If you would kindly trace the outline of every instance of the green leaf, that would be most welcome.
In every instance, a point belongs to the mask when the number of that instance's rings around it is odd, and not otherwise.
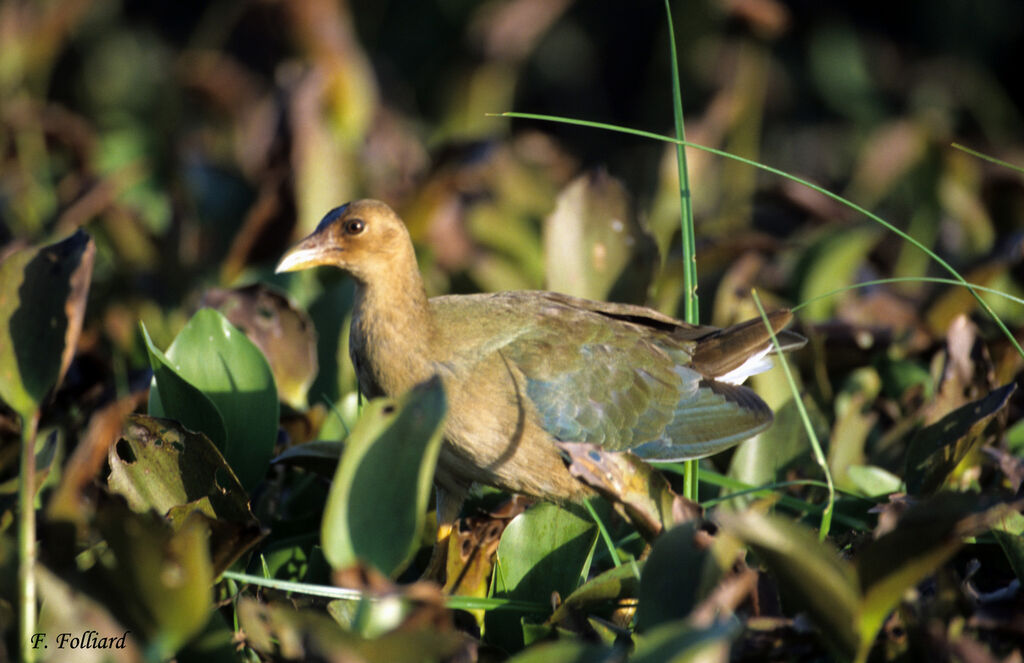
[[[905,477],[909,494],[929,493],[939,488],[964,457],[983,439],[984,432],[992,418],[1007,405],[1010,397],[1016,389],[1016,384],[1011,382],[991,392],[984,397],[960,407],[933,424],[920,429],[910,441],[907,455]]]
[[[854,282],[857,270],[866,262],[867,256],[878,240],[881,234],[877,228],[864,226],[827,234],[808,252],[807,265],[804,272],[800,289],[800,300],[808,302],[803,314],[806,320],[824,320],[831,316],[837,300],[831,297],[814,300],[815,298]]]
[[[846,475],[854,487],[862,494],[869,497],[883,496],[902,491],[902,480],[897,476],[881,467],[870,465],[853,465],[846,468]]]
[[[165,362],[154,361],[154,349],[149,342],[151,363],[161,364],[204,395],[222,420],[224,432],[223,454],[247,490],[251,490],[265,474],[277,436],[279,405],[272,371],[262,352],[221,314],[213,309],[201,309],[193,316],[168,348]],[[209,408],[163,370],[158,374],[154,365],[156,396],[151,393],[150,412],[156,416],[168,416],[189,425],[188,419],[201,418],[200,425],[211,427],[196,429],[207,433],[216,444],[219,432]],[[162,378],[167,379],[170,391],[165,393]]]
[[[607,606],[623,599],[636,597],[639,585],[638,577],[644,564],[631,561],[610,569],[589,580],[566,597],[548,620],[551,624],[557,624],[570,617],[574,612],[589,611],[602,606]]]
[[[710,550],[695,540],[699,523],[691,521],[668,530],[655,543],[645,563],[640,582],[637,621],[638,628],[649,629],[687,616],[702,598],[701,589],[707,585],[711,574],[713,583],[722,577],[721,570],[713,562],[709,565]]]
[[[512,520],[504,532],[498,546],[493,595],[498,598],[516,599],[550,604],[553,591],[567,597],[577,588],[598,537],[598,530],[592,519],[581,509],[573,511],[548,503],[539,503]],[[511,613],[488,612],[485,617],[485,630],[488,640],[511,652],[517,651],[525,645],[519,616]]]
[[[608,647],[603,645],[586,643],[581,640],[561,640],[554,642],[540,644],[531,647],[508,660],[507,663],[619,663],[624,660],[624,652],[619,648]]]
[[[544,225],[544,242],[546,285],[548,289],[588,299],[644,303],[657,261],[657,251],[653,239],[637,221],[631,209],[628,193],[620,181],[600,169],[576,177],[559,195],[555,210],[546,218]]]
[[[433,475],[440,447],[447,405],[440,379],[434,377],[397,399],[376,399],[367,404],[348,438],[329,493],[322,524],[321,535],[324,554],[333,568],[345,568],[361,560],[392,576],[404,569],[416,550],[429,499]]]
[[[95,253],[95,246],[88,234],[79,230],[67,239],[35,250],[27,249],[12,253],[0,263],[0,399],[25,419],[32,415],[47,395],[61,380],[73,356],[81,328]]]
[[[1018,580],[1024,582],[1024,515],[1018,512],[1009,514],[994,525],[992,532],[1002,548]]]
[[[260,527],[249,507],[246,493],[221,454],[205,435],[187,430],[176,422],[140,415],[131,415],[125,425],[121,437],[108,451],[110,474],[108,481],[111,490],[124,496],[134,512],[145,512],[151,509],[162,515],[169,516],[173,524],[180,527],[193,512],[200,512],[210,519],[210,533],[214,567],[218,573],[224,570],[248,548],[261,538]]]
[[[231,289],[214,288],[204,294],[201,305],[217,309],[235,326],[239,328],[264,354],[272,370],[281,400],[296,409],[303,410],[307,407],[307,392],[317,374],[316,332],[309,316],[298,308],[287,296],[262,284],[258,283],[246,287]]]
[[[752,510],[741,513],[730,513],[719,510],[718,517],[724,530],[748,544],[778,581],[780,592],[800,609],[805,610],[821,631],[823,642],[845,658],[851,658],[858,649],[860,641],[856,626],[860,598],[853,567],[847,562],[840,559],[835,551],[825,543],[819,542],[817,535],[810,530],[784,518],[765,515]]]
[[[152,512],[142,514],[134,513],[121,503],[110,502],[98,512],[97,525],[108,544],[111,556],[104,558],[104,568],[91,569],[106,593],[104,604],[113,608],[119,619],[141,631],[155,660],[165,660],[204,627],[212,610],[213,568],[209,558],[205,520],[196,513],[174,532],[163,518]]]

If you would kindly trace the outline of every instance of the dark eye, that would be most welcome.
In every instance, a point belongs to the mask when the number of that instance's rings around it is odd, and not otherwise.
[[[346,234],[351,235],[355,235],[361,233],[365,228],[365,223],[362,219],[356,218],[345,220],[343,227]]]

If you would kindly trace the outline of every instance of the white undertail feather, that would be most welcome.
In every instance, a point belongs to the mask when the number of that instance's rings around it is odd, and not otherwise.
[[[724,374],[713,378],[717,381],[736,385],[740,385],[749,377],[766,371],[772,368],[773,362],[771,358],[766,355],[773,349],[769,346],[763,350],[751,356],[742,364],[736,368]]]

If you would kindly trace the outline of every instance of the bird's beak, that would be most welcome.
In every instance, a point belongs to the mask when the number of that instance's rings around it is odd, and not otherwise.
[[[296,271],[320,265],[337,264],[337,254],[341,249],[337,247],[327,247],[322,233],[318,230],[306,237],[286,252],[276,267],[275,273]]]

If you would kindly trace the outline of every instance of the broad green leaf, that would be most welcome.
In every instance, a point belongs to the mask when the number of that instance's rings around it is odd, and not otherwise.
[[[281,400],[296,409],[303,410],[307,407],[307,392],[317,374],[316,333],[311,319],[283,294],[260,283],[233,289],[211,289],[204,294],[201,305],[217,309],[235,326],[239,328],[264,354],[272,370]]]
[[[544,604],[549,603],[554,592],[567,597],[579,586],[584,569],[597,541],[598,531],[592,519],[581,510],[573,511],[548,503],[539,503],[512,520],[503,534],[498,547],[493,593],[495,597],[534,601]],[[485,631],[488,640],[511,652],[518,651],[524,644],[519,614],[501,612],[488,612],[485,619]]]
[[[804,610],[821,631],[823,642],[842,656],[850,659],[858,649],[860,639],[856,626],[860,598],[857,586],[857,577],[852,566],[839,558],[835,550],[818,540],[816,533],[783,517],[769,516],[750,510],[740,513],[731,513],[718,510],[718,516],[724,530],[750,546],[777,580],[781,594],[792,601],[798,609]]]
[[[603,170],[595,170],[577,177],[560,193],[555,209],[544,221],[544,236],[546,288],[587,299],[619,301],[643,304],[652,279],[658,256],[654,241],[636,219],[630,207],[629,195],[622,183]]]
[[[151,509],[170,518],[175,527],[184,523],[193,512],[199,512],[210,518],[210,533],[214,567],[219,574],[261,537],[260,527],[249,507],[246,493],[221,454],[205,435],[193,432],[175,422],[142,415],[132,415],[125,424],[122,436],[108,451],[110,470],[108,484],[111,490],[124,496],[134,511],[145,512]]]
[[[189,429],[206,435],[223,454],[226,450],[227,434],[223,419],[213,402],[200,390],[185,379],[158,348],[154,345],[144,324],[139,323],[147,348],[151,368],[154,374],[149,396],[148,411],[151,416],[172,419],[181,423]]]
[[[1006,406],[1017,385],[1011,382],[991,392],[984,397],[960,407],[933,424],[920,429],[910,441],[907,455],[905,476],[908,492],[912,494],[930,493],[938,489],[960,462],[983,438],[984,431],[993,417]]]
[[[196,513],[174,531],[162,517],[152,512],[134,513],[121,503],[109,502],[98,513],[97,524],[109,547],[110,556],[104,558],[103,568],[96,567],[91,572],[99,576],[107,594],[104,603],[114,609],[119,619],[134,626],[148,643],[147,648],[157,661],[168,658],[204,627],[212,610],[212,587],[215,575],[208,553],[206,520]]]
[[[447,406],[443,388],[436,376],[397,399],[375,399],[366,405],[359,420],[348,438],[329,493],[322,524],[321,535],[324,554],[334,569],[346,568],[361,560],[392,576],[404,569],[416,550],[428,503],[435,466],[440,447]]]
[[[577,611],[586,610],[590,612],[602,607],[613,607],[617,601],[636,597],[640,584],[638,577],[644,567],[644,562],[639,563],[631,561],[608,570],[589,580],[566,597],[548,620],[551,624],[558,624]]]
[[[272,371],[261,351],[221,314],[213,309],[201,309],[193,316],[171,344],[166,353],[166,362],[178,376],[205,395],[223,421],[225,437],[222,449],[224,455],[246,489],[251,490],[262,478],[266,471],[277,435],[279,404]],[[201,429],[216,443],[216,426],[208,409],[178,385],[173,385],[175,395],[186,395],[186,401],[171,400],[171,393],[164,393],[160,373],[155,370],[156,396],[151,395],[151,414],[158,416],[161,409],[166,416],[187,423],[181,416],[192,417],[191,408],[198,407],[204,423],[214,430]],[[154,353],[151,347],[151,364]]]
[[[95,253],[95,246],[88,234],[79,230],[66,239],[37,249],[24,249],[9,255],[0,264],[0,399],[25,419],[32,415],[47,395],[61,380],[73,356],[81,328]]]

